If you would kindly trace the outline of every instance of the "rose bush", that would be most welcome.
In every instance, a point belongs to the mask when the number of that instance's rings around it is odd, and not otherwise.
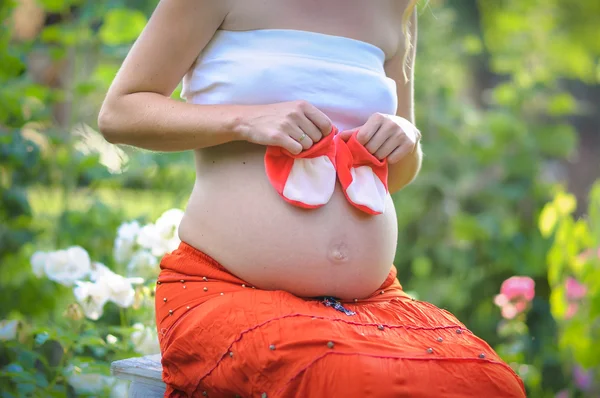
[[[600,395],[600,347],[597,343],[600,338],[600,181],[592,188],[586,216],[578,219],[574,216],[576,201],[572,195],[561,192],[542,209],[539,220],[539,227],[544,236],[552,239],[553,243],[548,253],[548,270],[547,277],[550,288],[550,307],[558,333],[557,354],[569,378],[563,382],[569,386],[558,392],[555,398],[566,398],[574,396],[594,397]],[[504,320],[498,324],[498,334],[504,337],[504,343],[498,347],[500,352],[520,374],[528,385],[539,386],[540,371],[535,363],[527,363],[526,346],[533,338],[529,321],[531,305],[535,295],[535,281],[529,277],[513,276],[502,283],[499,294],[495,296],[494,302],[500,309]],[[533,388],[530,392],[535,396],[543,396],[542,388]]]
[[[32,380],[20,378],[15,375],[29,371],[20,362],[7,363],[1,376],[12,378],[8,388],[24,394],[42,395],[71,390],[78,394],[89,394],[122,398],[127,386],[108,375],[108,366],[111,359],[159,353],[158,337],[153,316],[153,298],[160,257],[178,246],[177,229],[183,213],[180,209],[172,209],[164,212],[155,222],[142,225],[138,221],[124,222],[117,228],[113,251],[114,258],[112,262],[117,269],[120,265],[127,275],[121,275],[104,264],[94,261],[84,247],[76,246],[54,251],[36,251],[30,256],[31,271],[37,278],[50,280],[62,289],[70,289],[70,294],[65,294],[63,313],[64,327],[30,329],[34,326],[27,324],[28,329],[19,334],[20,320],[0,320],[0,341],[5,342],[9,357],[19,358],[26,354],[38,357],[38,351],[55,350],[45,361],[64,364],[58,370],[50,371],[46,379],[34,379],[39,372],[30,369]],[[23,344],[32,339],[32,351],[24,350]],[[120,316],[114,318],[115,310]]]

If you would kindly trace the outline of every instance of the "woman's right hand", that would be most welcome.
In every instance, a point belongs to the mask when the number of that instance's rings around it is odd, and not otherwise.
[[[238,120],[238,124],[242,139],[256,144],[281,147],[296,155],[309,148],[323,137],[329,135],[332,129],[332,123],[326,115],[308,102],[302,100],[265,105],[248,106]]]

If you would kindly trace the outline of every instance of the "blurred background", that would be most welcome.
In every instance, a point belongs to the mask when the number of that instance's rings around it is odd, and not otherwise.
[[[401,282],[411,295],[449,310],[497,350],[524,380],[530,397],[600,397],[600,0],[432,0],[420,3],[416,87],[417,124],[423,133],[424,167],[417,181],[395,196],[400,234],[396,262]],[[162,242],[170,242],[195,177],[191,153],[160,154],[107,144],[96,130],[99,106],[118,67],[155,6],[157,0],[4,0],[0,1],[0,340],[0,397],[125,396],[126,386],[110,377],[109,366],[113,360],[157,352],[152,296]]]

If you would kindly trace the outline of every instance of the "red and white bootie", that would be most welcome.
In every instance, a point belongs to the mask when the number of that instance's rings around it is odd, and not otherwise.
[[[335,139],[336,151],[336,163],[337,175],[347,199],[352,205],[365,212],[373,215],[382,214],[385,209],[388,190],[388,167],[387,158],[382,161],[371,154],[363,145],[359,143],[356,137],[359,130],[355,130],[347,142],[343,140],[339,134]]]
[[[338,130],[334,127],[329,135],[324,137],[310,148],[297,155],[293,155],[288,151],[280,147],[272,146],[267,147],[264,161],[267,176],[271,184],[283,199],[296,206],[309,209],[321,207],[329,201],[334,191],[336,182],[336,147],[333,139]]]

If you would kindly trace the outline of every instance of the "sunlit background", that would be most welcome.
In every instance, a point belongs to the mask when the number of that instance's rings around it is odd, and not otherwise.
[[[395,196],[400,232],[396,262],[401,282],[411,295],[449,310],[497,350],[524,380],[530,397],[599,397],[600,387],[600,0],[431,0],[419,8],[419,37],[416,74],[417,125],[423,133],[424,167],[418,181]],[[178,243],[174,232],[195,176],[190,153],[160,154],[108,144],[97,131],[96,121],[100,103],[123,58],[155,6],[157,0],[5,0],[0,3],[0,125],[0,389],[3,397],[96,395],[123,397],[127,386],[109,376],[110,361],[158,352],[153,313],[153,292],[159,256]]]

